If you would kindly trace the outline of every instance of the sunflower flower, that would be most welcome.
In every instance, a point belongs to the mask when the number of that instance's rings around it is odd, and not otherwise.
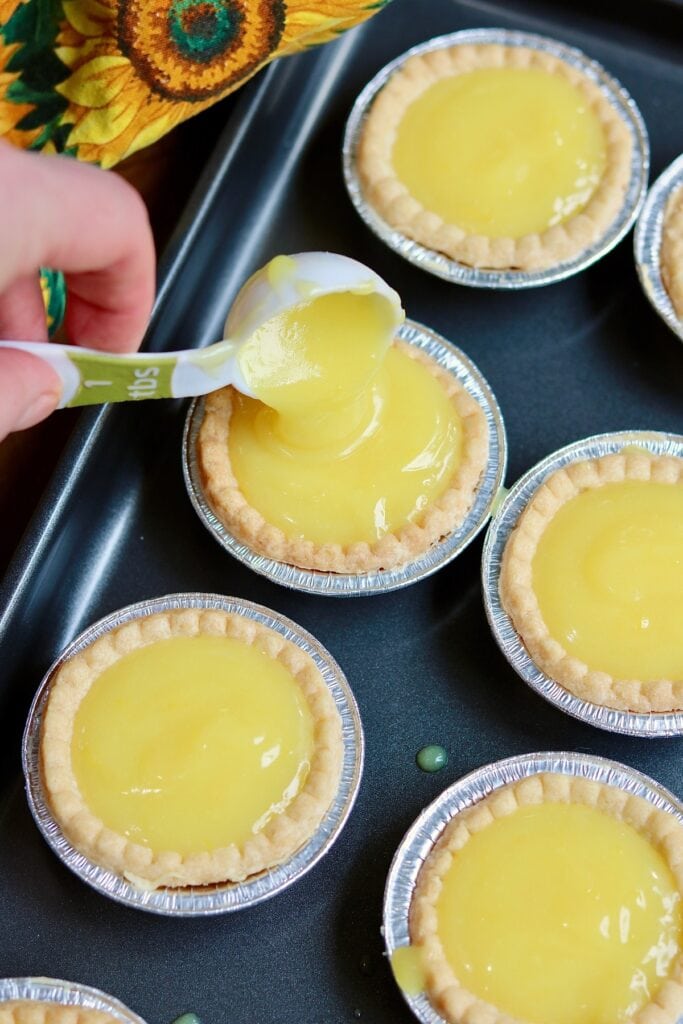
[[[56,43],[56,55],[69,72],[55,90],[69,103],[60,120],[69,127],[66,144],[82,159],[109,167],[139,149],[154,142],[174,126],[229,93],[275,57],[326,41],[368,17],[379,4],[356,0],[147,0],[63,0],[64,16]]]

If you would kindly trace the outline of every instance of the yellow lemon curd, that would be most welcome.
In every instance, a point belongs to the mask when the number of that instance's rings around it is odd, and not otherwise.
[[[313,719],[299,686],[284,666],[256,648],[233,638],[203,636],[175,637],[134,650],[103,671],[85,697],[76,715],[72,745],[72,764],[77,783],[88,808],[112,830],[156,851],[171,850],[187,855],[242,844],[260,830],[296,796],[307,778],[313,746]]]
[[[301,538],[317,543],[373,543],[385,534],[419,518],[421,512],[444,493],[461,457],[463,424],[443,388],[425,366],[391,344],[396,313],[379,295],[344,292],[320,296],[271,319],[249,339],[239,358],[243,373],[257,400],[235,393],[229,436],[229,452],[232,469],[246,500],[290,539]]]
[[[591,807],[575,804],[543,804],[524,807],[475,833],[454,856],[437,903],[438,933],[446,956],[460,982],[473,993],[514,1018],[540,1024],[614,1024],[628,1020],[655,995],[681,948],[681,901],[668,867],[659,852],[635,829]]]
[[[404,993],[410,996],[418,995],[425,988],[426,980],[426,975],[423,956],[421,947],[415,946],[404,946],[395,948],[391,955],[390,961],[395,980]]]
[[[238,358],[241,370],[253,393],[283,416],[298,420],[302,413],[318,415],[338,406],[346,406],[367,384],[374,375],[391,343],[395,313],[385,298],[374,292],[341,291],[322,295],[299,304],[268,320],[253,332],[241,348]]]
[[[480,69],[442,79],[426,89],[407,109],[399,125],[391,159],[397,176],[426,209],[473,235],[516,238],[543,231],[582,211],[602,176],[606,162],[606,141],[599,119],[580,90],[562,76],[536,68],[497,67]]]
[[[683,680],[683,648],[680,625],[683,620],[683,485],[646,481],[624,481],[584,491],[560,507],[541,536],[532,564],[533,586],[547,630],[564,648],[595,670],[607,672],[617,678],[648,680]]]

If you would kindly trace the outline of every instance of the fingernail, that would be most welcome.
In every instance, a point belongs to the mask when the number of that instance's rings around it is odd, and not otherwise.
[[[14,426],[13,430],[22,430],[32,426],[44,419],[55,409],[59,400],[59,396],[55,391],[44,392],[25,408],[18,418]]]

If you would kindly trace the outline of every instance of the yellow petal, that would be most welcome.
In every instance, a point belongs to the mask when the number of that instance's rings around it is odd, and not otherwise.
[[[168,115],[163,115],[146,124],[136,136],[125,153],[121,156],[124,158],[141,149],[155,142],[165,134],[171,128]]]
[[[25,104],[16,104],[0,101],[0,136],[6,135],[9,131],[13,129],[16,125],[23,117],[34,109],[33,105]]]
[[[319,0],[288,0],[286,21],[280,44],[275,52],[277,56],[290,53],[335,39],[342,32],[351,28],[370,17],[376,11],[368,7],[365,0],[347,0],[347,2],[326,2]]]
[[[351,26],[345,22],[329,23],[322,27],[307,29],[301,29],[287,39],[283,36],[279,47],[274,55],[283,55],[292,53],[337,39],[340,33]]]
[[[298,17],[302,14],[308,14],[321,20],[325,18],[350,17],[366,17],[371,13],[370,6],[366,0],[287,0],[287,12],[288,18],[292,16]]]
[[[21,3],[27,2],[27,0],[0,0],[0,22],[4,25],[15,12]]]
[[[81,55],[81,47],[61,46],[55,48],[55,53],[62,63],[71,68]]]
[[[63,9],[68,22],[85,37],[101,36],[110,29],[106,23],[113,20],[115,15],[115,8],[108,3],[97,0],[63,0]]]
[[[93,58],[83,65],[64,82],[57,86],[57,91],[73,102],[84,107],[97,108],[106,107],[121,91],[127,83],[127,75],[118,73],[120,69],[131,67],[127,58],[122,56],[107,55]]]
[[[90,110],[73,128],[69,135],[68,145],[72,145],[86,143],[105,144],[113,141],[129,126],[139,109],[139,105],[133,102],[111,104],[108,108]]]
[[[19,47],[18,44],[4,45],[0,44],[0,69],[4,70],[9,63],[12,57]],[[13,72],[5,74],[12,74],[12,80],[16,79],[17,74]]]
[[[102,41],[97,39],[89,39],[72,46],[62,45],[55,48],[54,52],[64,64],[71,68],[77,65],[81,65],[90,54],[102,55],[103,45]]]
[[[310,10],[305,12],[303,10],[290,16],[290,21],[306,26],[312,26],[321,27],[324,23],[328,23],[332,20],[338,21],[339,19],[331,19],[326,15],[319,12]]]

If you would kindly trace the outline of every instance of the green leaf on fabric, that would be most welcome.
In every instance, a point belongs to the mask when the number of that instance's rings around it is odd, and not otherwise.
[[[27,131],[41,128],[61,116],[65,109],[63,103],[59,102],[62,97],[56,96],[51,96],[40,103],[36,108],[25,115],[18,123],[17,128],[22,131]]]
[[[18,126],[19,130],[34,130],[55,121],[68,108],[68,100],[55,91],[55,87],[69,76],[69,69],[57,56],[53,49],[59,29],[59,25],[64,16],[61,0],[31,0],[19,6],[2,30],[5,42],[19,47],[8,62],[7,71],[22,76],[8,86],[6,98],[18,104],[32,104],[35,109],[25,116]]]
[[[24,46],[14,54],[8,63],[8,70],[13,72],[20,71],[24,82],[34,88],[44,90],[51,88],[63,81],[70,74],[69,70],[57,56],[52,49],[36,52],[32,47]]]
[[[18,7],[3,29],[3,35],[7,43],[17,43],[29,45],[35,50],[47,49],[52,46],[57,35],[60,21],[64,16],[61,0],[30,0]]]
[[[52,142],[55,148],[58,153],[70,156],[77,156],[77,146],[67,146],[67,142],[72,128],[73,127],[70,123],[66,124],[61,123],[60,119],[57,118],[45,125],[43,130],[31,145],[31,149],[41,149],[46,145],[48,141]]]
[[[54,99],[55,96],[63,102],[64,98],[59,95],[54,93],[50,87],[45,88],[37,87],[25,79],[25,78],[14,80],[8,87],[5,96],[13,102],[39,104]]]
[[[56,331],[63,321],[65,315],[67,295],[65,280],[62,273],[48,268],[41,268],[40,274],[41,286],[49,331],[51,335]]]

